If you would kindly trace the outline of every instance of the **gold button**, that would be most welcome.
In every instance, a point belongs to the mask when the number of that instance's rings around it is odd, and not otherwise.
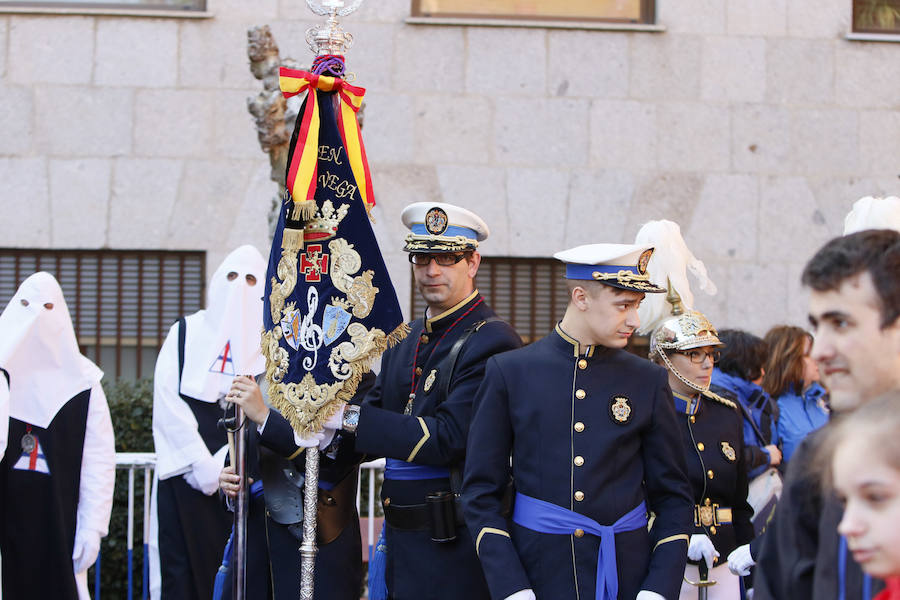
[[[584,536],[584,530],[579,528],[574,531],[574,536],[580,538]]]
[[[422,336],[421,334],[420,341],[423,343],[428,343],[429,339],[427,335],[423,334]]]
[[[690,416],[690,419],[689,419],[692,424],[695,423],[695,416]]]
[[[577,364],[578,364],[578,368],[583,370],[586,369],[587,365],[587,361],[584,359],[580,359]]]
[[[584,458],[581,456],[576,456],[574,459],[574,464],[577,466],[582,466],[584,463]]]
[[[577,399],[584,399],[586,395],[586,393],[583,389],[580,389],[576,390],[575,395]]]
[[[710,531],[712,534],[716,534],[717,533],[715,525],[710,527]],[[714,561],[715,563],[715,558]]]
[[[707,475],[709,479],[713,479],[714,477],[714,473],[711,469],[707,471]]]
[[[704,451],[705,447],[705,445],[701,442],[697,443],[697,445],[698,451]]]
[[[574,425],[574,430],[577,432],[583,432],[585,428],[585,427],[584,423],[580,422],[576,422]]]
[[[582,501],[584,498],[584,493],[581,491],[576,491],[574,494],[574,499],[577,501]]]
[[[418,376],[422,374],[423,370],[421,367],[416,367],[415,370],[415,374]]]
[[[384,506],[388,506],[391,504],[391,500],[389,497],[384,499],[383,504]]]

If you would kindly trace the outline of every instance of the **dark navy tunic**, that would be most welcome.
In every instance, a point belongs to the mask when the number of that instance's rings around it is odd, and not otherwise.
[[[495,313],[476,292],[446,313],[410,323],[411,332],[401,343],[385,352],[375,386],[362,403],[356,435],[356,451],[373,456],[383,456],[421,465],[462,470],[474,396],[483,376],[487,357],[521,346],[520,338],[508,324],[499,320],[488,322],[469,337],[461,351],[452,374],[446,400],[438,401],[444,369],[442,363],[457,339],[478,322],[495,317]],[[387,548],[386,582],[390,596],[396,600],[462,599],[473,600],[490,597],[472,543],[465,525],[457,524],[455,542],[434,543],[428,530],[401,530],[388,524],[385,529]],[[451,490],[449,477],[433,479],[405,480],[385,480],[381,492],[383,505],[421,505],[429,493]],[[415,396],[410,414],[404,414],[415,376]]]
[[[837,526],[843,515],[841,503],[833,494],[823,495],[819,473],[815,463],[818,447],[831,425],[827,423],[823,428],[811,433],[800,443],[788,465],[783,492],[767,530],[754,573],[754,598],[758,600],[871,600],[884,586],[882,581],[867,576],[849,552],[841,553]]]
[[[159,523],[158,540],[160,556],[161,596],[164,600],[204,600],[212,597],[216,572],[228,539],[231,521],[221,509],[216,495],[208,496],[190,486],[181,475],[160,480],[158,485],[157,512]],[[179,367],[178,394],[191,410],[197,422],[199,434],[210,453],[214,455],[227,441],[227,433],[216,425],[223,414],[218,402],[205,402],[181,393],[181,378],[184,365],[186,323],[183,317],[179,322],[178,335]]]
[[[693,399],[675,394],[676,413],[682,424],[681,430],[689,480],[691,484],[695,509],[693,534],[706,534],[720,554],[720,563],[738,546],[749,543],[755,535],[751,521],[753,510],[747,501],[748,487],[746,460],[743,450],[743,418],[733,401],[711,393]]]
[[[527,347],[489,359],[483,383],[476,398],[476,413],[470,434],[463,498],[466,517],[494,599],[501,599],[517,591],[532,587],[538,599],[594,599],[600,538],[577,529],[570,535],[540,533],[507,520],[502,513],[502,497],[511,470],[517,492],[587,516],[602,525],[610,525],[643,502],[656,516],[651,532],[645,527],[615,534],[619,599],[633,600],[641,589],[677,599],[685,567],[688,535],[692,528],[692,497],[685,470],[684,453],[665,369],[624,351],[597,346],[581,346],[558,327],[553,333]]]
[[[262,494],[250,498],[248,514],[247,541],[247,598],[294,599],[298,597],[301,580],[300,539],[296,536],[302,534],[302,512],[296,513],[296,522],[278,523],[269,509],[274,499],[266,495],[266,485],[271,483],[261,471],[263,463],[272,464],[265,472],[288,478],[302,486],[305,470],[305,454],[295,443],[292,428],[280,413],[272,409],[262,433],[251,432],[248,448],[249,477],[263,483]],[[320,463],[319,481],[320,485],[319,509],[340,511],[344,517],[341,521],[344,525],[336,537],[317,541],[314,577],[314,597],[334,600],[358,600],[362,586],[362,556],[359,520],[355,504],[356,485],[358,470],[352,460],[331,461],[322,453]],[[334,441],[340,455],[353,454],[352,437]],[[333,494],[328,491],[336,488],[349,488],[350,493]],[[294,500],[302,506],[302,490],[297,488]],[[231,582],[225,586],[224,600],[231,598]],[[365,378],[359,388],[364,391],[372,385]],[[326,529],[321,521],[318,525],[318,532],[321,536]],[[342,464],[346,462],[352,464],[349,471]],[[282,493],[277,501],[285,501]]]
[[[45,598],[77,600],[78,596],[73,570],[72,555],[76,530],[83,452],[91,390],[87,389],[76,395],[58,411],[46,429],[32,425],[31,434],[36,437],[48,471],[16,469],[15,465],[23,454],[21,442],[30,424],[14,418],[9,419],[9,444],[0,466],[0,550],[2,554],[2,597],[7,598]]]

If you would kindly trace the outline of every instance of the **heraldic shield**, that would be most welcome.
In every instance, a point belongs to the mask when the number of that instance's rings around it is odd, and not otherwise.
[[[367,214],[375,200],[355,113],[361,103],[364,89],[347,85],[342,79],[283,68],[280,75],[284,96],[307,93],[294,130],[287,167],[286,186],[289,192],[283,201],[269,259],[264,301],[265,307],[262,349],[267,360],[266,375],[272,405],[288,419],[295,431],[302,435],[316,432],[353,395],[363,374],[386,348],[404,338],[408,330]]]

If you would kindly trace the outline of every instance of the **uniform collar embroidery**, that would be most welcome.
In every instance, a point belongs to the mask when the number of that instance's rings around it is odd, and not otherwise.
[[[557,323],[554,330],[558,337],[563,343],[563,345],[567,350],[571,352],[574,357],[584,356],[589,358],[594,356],[595,351],[597,347],[592,345],[583,345],[577,340],[573,338],[563,331],[559,323]]]
[[[673,394],[676,411],[680,414],[691,415],[695,415],[699,409],[700,403],[699,395],[691,397],[673,391]]]

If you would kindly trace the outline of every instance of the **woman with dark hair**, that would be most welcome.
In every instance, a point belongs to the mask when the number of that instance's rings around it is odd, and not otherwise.
[[[750,479],[770,468],[780,464],[782,458],[777,429],[777,406],[761,386],[768,352],[766,341],[743,330],[724,329],[719,332],[719,338],[724,345],[721,351],[721,357],[713,372],[711,390],[716,393],[740,401],[744,415],[744,442]]]
[[[811,334],[801,328],[793,326],[775,326],[766,334],[765,339],[769,349],[769,355],[765,369],[764,390],[777,401],[778,411],[777,431],[782,443],[783,462],[787,462],[800,442],[811,432],[823,426],[828,420],[827,393],[819,383],[819,373],[817,365],[810,355],[813,339]]]

